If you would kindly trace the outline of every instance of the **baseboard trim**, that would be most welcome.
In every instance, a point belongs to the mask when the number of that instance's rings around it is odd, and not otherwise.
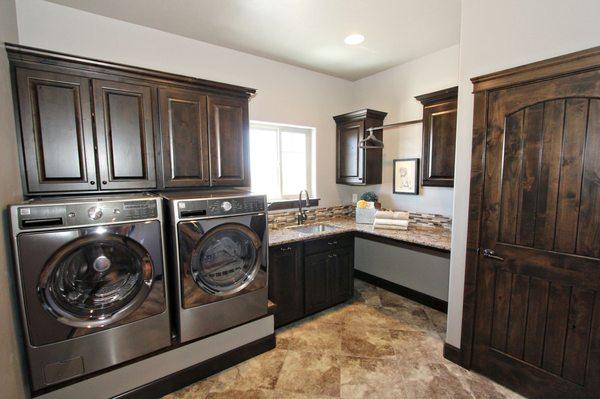
[[[258,355],[275,348],[275,334],[273,334],[252,342],[182,370],[159,379],[114,397],[113,399],[141,399],[160,398],[165,395],[180,389]]]
[[[443,353],[444,358],[448,360],[461,366],[463,366],[462,363],[462,354],[460,349],[454,346],[444,342]]]
[[[429,307],[442,312],[447,313],[448,307],[448,303],[442,300],[404,286],[392,282],[370,274],[359,270],[354,269],[354,277],[361,280],[402,296]]]

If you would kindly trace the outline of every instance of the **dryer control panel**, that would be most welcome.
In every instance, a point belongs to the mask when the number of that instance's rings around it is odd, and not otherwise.
[[[215,199],[191,200],[181,201],[177,202],[177,211],[180,219],[187,218],[211,217],[232,215],[264,212],[266,207],[266,200],[264,196],[248,196],[246,197],[225,198]]]

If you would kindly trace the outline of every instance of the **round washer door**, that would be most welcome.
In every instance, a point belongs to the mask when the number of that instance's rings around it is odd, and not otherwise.
[[[259,270],[261,262],[261,241],[255,232],[245,225],[234,223],[228,223],[216,226],[204,234],[195,247],[192,254],[190,267],[192,276],[197,285],[212,294],[219,295],[227,295],[235,293],[243,289],[252,282]]]
[[[128,237],[112,234],[82,236],[59,249],[47,263],[40,276],[38,290],[46,310],[62,323],[74,327],[103,327],[122,319],[139,307],[149,293],[153,280],[153,266],[150,255],[139,243]]]

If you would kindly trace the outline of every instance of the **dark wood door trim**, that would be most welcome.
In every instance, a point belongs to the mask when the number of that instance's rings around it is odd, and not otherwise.
[[[491,95],[498,91],[534,82],[541,82],[600,69],[600,46],[591,49],[527,65],[472,79],[475,91],[470,192],[469,215],[465,277],[460,362],[466,367],[472,367],[475,331],[475,316],[478,299],[477,283],[480,278],[478,273],[482,259],[480,255],[482,224],[486,219],[483,214],[483,196],[486,186],[491,183],[487,181],[485,167],[490,155],[486,153],[486,144],[490,139],[487,126]],[[499,353],[495,355],[490,352],[490,356],[497,358],[493,363],[499,367],[495,372],[495,378],[514,387],[525,386],[511,375],[510,366],[502,361]],[[558,396],[567,393],[586,398],[589,393],[584,392],[570,383],[559,384],[556,380],[551,387],[538,387],[540,393],[554,387]],[[523,368],[523,372],[528,374],[532,379],[541,383],[542,379],[550,378],[546,372]],[[591,351],[598,351],[598,337],[600,333],[596,333],[590,340],[592,347]],[[596,327],[599,323],[597,317],[600,312],[596,311],[592,321]],[[518,104],[508,106],[507,110],[519,109]],[[596,303],[600,302],[596,297]]]
[[[476,77],[471,79],[474,86],[474,92],[496,89],[514,85],[518,85],[574,73],[596,68],[600,61],[600,46],[592,48],[524,65]]]

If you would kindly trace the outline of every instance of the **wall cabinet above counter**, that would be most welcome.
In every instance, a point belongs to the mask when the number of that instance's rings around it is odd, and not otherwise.
[[[256,90],[221,83],[13,45],[6,45],[12,72],[22,177],[25,195],[124,191],[221,186],[250,186],[248,99]]]
[[[438,186],[453,187],[454,181],[455,146],[456,136],[457,103],[458,86],[414,97],[423,104],[423,119],[421,176],[423,186]]]
[[[364,109],[333,117],[337,125],[336,134],[336,183],[350,185],[365,185],[380,184],[382,180],[382,149],[367,150],[359,148],[359,142],[368,136],[367,129],[383,125],[387,113],[368,109]],[[381,140],[383,135],[381,130],[374,133],[377,138]]]

